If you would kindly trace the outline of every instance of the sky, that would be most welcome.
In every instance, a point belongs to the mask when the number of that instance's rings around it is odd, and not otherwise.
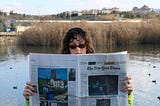
[[[55,14],[60,13],[66,11],[79,11],[89,9],[95,9],[110,8],[117,7],[127,11],[132,10],[133,7],[137,7],[140,8],[145,5],[149,6],[149,8],[160,9],[160,0],[0,0],[0,9],[4,11],[4,12],[8,12],[12,10],[15,10],[17,13],[35,15],[42,15]]]

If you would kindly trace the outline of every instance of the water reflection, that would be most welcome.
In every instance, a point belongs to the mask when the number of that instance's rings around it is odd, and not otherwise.
[[[58,53],[59,49],[58,51],[59,48],[57,48],[53,47],[55,48],[45,47],[27,47],[23,46],[25,47],[13,46],[0,46],[0,62],[12,59],[16,59],[17,56],[22,55],[27,56],[30,52],[39,53]]]
[[[159,106],[160,104],[160,100],[156,97],[160,96],[159,90],[160,86],[160,76],[159,78],[160,72],[160,46],[146,45],[138,46],[134,46],[127,47],[109,48],[109,49],[102,46],[97,47],[96,50],[98,52],[106,52],[119,51],[123,51],[127,50],[128,51],[130,55],[130,59],[128,69],[128,73],[132,76],[134,84],[135,84],[135,88],[134,92],[135,98],[134,106],[142,106],[143,103],[147,106]],[[41,53],[57,53],[59,48],[36,47],[27,47],[7,46],[1,46],[0,49],[0,74],[1,78],[0,82],[1,88],[0,86],[0,91],[4,91],[0,93],[0,106],[25,106],[25,101],[22,95],[24,85],[27,80],[28,82],[28,68],[27,57],[28,53],[32,52]],[[14,87],[18,87],[15,90]]]

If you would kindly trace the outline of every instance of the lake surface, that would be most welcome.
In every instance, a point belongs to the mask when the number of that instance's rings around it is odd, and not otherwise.
[[[113,49],[99,48],[101,47],[96,48],[97,52],[105,52],[118,51],[122,51],[127,50],[129,53],[130,60],[128,66],[128,74],[132,76],[133,81],[135,90],[134,91],[134,106],[160,106],[160,100],[156,97],[160,97],[160,47],[158,46],[151,46],[148,45],[144,46],[135,46],[124,48]],[[22,94],[26,81],[28,81],[28,70],[27,55],[29,52],[50,53],[56,53],[57,49],[51,48],[45,48],[25,47],[21,48],[14,46],[8,46],[2,47],[1,45],[0,50],[0,92],[0,106],[25,106],[25,100]]]

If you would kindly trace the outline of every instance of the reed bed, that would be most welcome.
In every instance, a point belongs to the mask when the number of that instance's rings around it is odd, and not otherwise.
[[[122,22],[110,23],[88,23],[84,21],[80,21],[82,22],[61,23],[38,23],[33,26],[29,29],[23,32],[18,38],[18,44],[21,45],[40,46],[54,46],[58,47],[61,45],[61,41],[66,32],[69,29],[73,27],[80,27],[86,30],[88,34],[90,34],[93,40],[95,46],[106,46],[110,47],[115,46],[127,46],[135,44],[156,44],[156,45],[160,44],[160,22],[158,21],[143,22],[137,23]]]

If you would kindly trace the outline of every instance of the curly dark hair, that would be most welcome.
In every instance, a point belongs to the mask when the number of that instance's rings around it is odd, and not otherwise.
[[[86,47],[86,51],[87,55],[89,53],[94,53],[95,51],[93,46],[91,37],[86,33],[87,32],[82,29],[77,27],[76,27],[74,28],[69,29],[64,37],[62,42],[61,53],[64,54],[70,54],[69,45],[69,44],[72,40],[76,39],[77,36],[81,36],[81,38],[85,41]]]

